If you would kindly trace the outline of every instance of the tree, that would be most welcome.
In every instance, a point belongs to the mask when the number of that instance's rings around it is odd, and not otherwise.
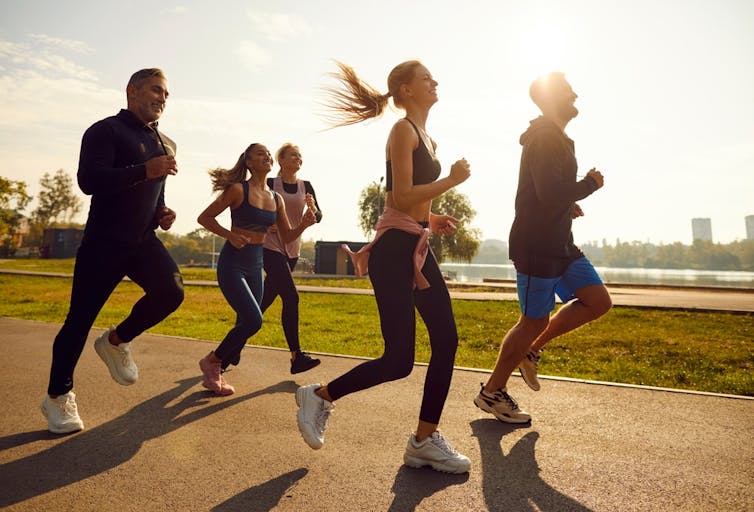
[[[26,191],[27,184],[22,181],[14,181],[0,176],[0,240],[2,244],[3,253],[6,255],[10,254],[16,249],[18,242],[18,237],[16,236],[20,230],[21,222],[24,217],[22,212],[32,198]]]
[[[359,225],[365,236],[371,237],[378,219],[384,208],[386,192],[382,186],[382,177],[379,183],[372,182],[362,190],[358,204],[359,208]]]
[[[430,238],[430,244],[438,262],[443,262],[446,258],[452,261],[470,262],[478,252],[481,241],[481,233],[479,229],[470,226],[472,220],[476,214],[467,197],[454,189],[450,189],[432,202],[432,213],[448,215],[458,219],[457,230],[455,234],[446,236],[434,235]]]
[[[63,169],[59,169],[53,176],[46,172],[39,181],[41,189],[38,198],[38,206],[32,213],[34,220],[42,231],[55,223],[62,222],[69,225],[82,208],[82,201],[74,192],[72,179]]]
[[[447,236],[431,235],[430,244],[438,262],[442,262],[446,257],[451,260],[469,262],[476,254],[479,248],[481,237],[481,233],[478,229],[470,227],[470,222],[477,213],[471,208],[468,197],[452,189],[433,201],[432,208],[432,213],[449,215],[459,220],[458,229],[454,235]],[[383,209],[385,202],[385,192],[380,183],[371,183],[361,191],[359,203],[359,225],[366,237],[371,237],[376,223]]]
[[[215,251],[219,251],[222,246],[222,239],[207,230],[203,228],[198,228],[183,236],[169,232],[159,231],[158,236],[177,263],[182,265],[185,264],[204,265],[209,266],[211,262],[214,262],[213,255],[213,238],[216,240]]]

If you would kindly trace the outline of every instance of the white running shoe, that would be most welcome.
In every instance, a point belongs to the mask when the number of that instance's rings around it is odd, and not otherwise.
[[[480,392],[474,400],[474,404],[483,411],[493,414],[497,419],[506,423],[513,423],[517,424],[531,422],[531,416],[526,412],[520,409],[517,403],[507,392],[507,388],[499,389],[493,393],[489,393],[484,390],[484,384],[482,384]]]
[[[519,366],[519,371],[524,381],[533,391],[540,391],[540,384],[537,377],[538,371],[538,363],[541,357],[541,352],[529,351],[525,357],[521,362]]]
[[[122,343],[117,346],[113,345],[109,342],[109,334],[115,328],[111,327],[95,340],[94,347],[97,353],[107,366],[113,379],[118,383],[125,386],[135,383],[138,379],[138,369],[131,356],[131,343]]]
[[[296,402],[299,407],[297,414],[297,423],[302,436],[307,444],[313,449],[319,449],[323,446],[324,440],[324,433],[327,427],[327,421],[334,408],[334,403],[328,401],[318,396],[314,391],[322,386],[319,384],[313,384],[308,386],[299,387],[296,392]]]
[[[449,473],[458,474],[465,473],[469,471],[471,464],[468,458],[454,450],[445,438],[441,435],[439,431],[435,431],[432,435],[421,442],[417,441],[414,433],[410,434],[404,455],[404,463],[408,466],[416,468],[422,467],[427,465],[438,471]]]
[[[78,414],[74,391],[70,391],[53,399],[48,394],[41,403],[41,411],[48,421],[48,431],[59,434],[65,434],[79,431],[84,429],[84,425]]]

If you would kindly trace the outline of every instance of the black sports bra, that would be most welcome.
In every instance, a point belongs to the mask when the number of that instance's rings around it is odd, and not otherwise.
[[[430,154],[415,124],[410,119],[405,118],[413,127],[416,132],[419,139],[419,144],[416,149],[412,152],[413,176],[413,184],[418,185],[431,183],[439,177],[441,170],[441,165],[439,161]],[[392,163],[390,159],[386,163],[386,191],[392,191]]]
[[[269,227],[275,223],[277,215],[278,195],[273,192],[275,200],[276,209],[271,211],[259,208],[249,204],[249,185],[247,181],[242,182],[243,192],[243,200],[240,206],[231,210],[231,217],[232,225],[239,228],[254,232],[266,233]]]

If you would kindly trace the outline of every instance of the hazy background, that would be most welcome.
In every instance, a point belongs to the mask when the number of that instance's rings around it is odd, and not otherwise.
[[[125,107],[125,85],[131,73],[143,67],[162,67],[168,75],[171,95],[159,126],[177,142],[180,173],[167,181],[167,203],[179,213],[173,231],[185,234],[197,228],[196,215],[212,200],[207,168],[232,165],[249,142],[264,142],[273,153],[284,141],[298,143],[305,159],[299,177],[312,181],[326,218],[303,235],[306,240],[364,240],[357,226],[357,203],[360,189],[384,175],[384,143],[391,125],[402,114],[389,111],[382,119],[362,125],[325,131],[319,103],[335,58],[350,64],[368,81],[383,92],[389,69],[403,60],[420,58],[439,81],[439,102],[433,108],[426,128],[436,141],[445,174],[454,160],[465,156],[472,165],[472,177],[457,189],[467,195],[478,214],[473,223],[488,238],[506,239],[512,219],[520,149],[518,136],[538,113],[527,94],[530,80],[549,70],[563,70],[577,93],[580,114],[566,129],[576,143],[581,175],[594,165],[605,174],[605,187],[581,203],[586,215],[573,224],[577,242],[598,241],[691,242],[691,217],[711,217],[714,242],[726,243],[745,237],[744,216],[754,212],[754,1],[569,1],[503,0],[466,2],[385,0],[378,3],[346,1],[206,1],[121,2],[17,0],[0,3],[0,176],[26,181],[35,195],[41,175],[62,168],[75,176],[82,132],[92,123]],[[79,220],[84,222],[89,200]]]

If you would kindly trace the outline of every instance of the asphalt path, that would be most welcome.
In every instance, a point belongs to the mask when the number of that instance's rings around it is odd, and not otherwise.
[[[632,287],[607,285],[614,305],[656,309],[668,309],[698,311],[749,313],[754,313],[754,290],[748,290],[665,287]],[[476,300],[501,300],[518,301],[516,293],[505,286],[500,287],[500,291],[483,292],[479,291],[463,291],[450,286],[450,294],[453,299]],[[298,290],[303,292],[373,294],[370,289],[338,288],[298,285]]]
[[[355,358],[324,355],[322,365],[307,373],[290,376],[286,350],[248,346],[239,367],[226,375],[237,394],[219,398],[202,389],[197,361],[216,345],[210,341],[144,334],[134,341],[133,352],[140,369],[140,382],[126,388],[115,383],[93,349],[93,341],[103,330],[93,328],[77,369],[75,392],[85,431],[65,436],[50,434],[38,407],[46,388],[53,338],[61,325],[0,317],[0,345],[4,369],[1,375],[6,408],[0,418],[0,509],[12,511],[430,511],[748,511],[754,510],[754,400],[543,378],[542,391],[532,392],[515,376],[509,389],[533,416],[531,425],[513,427],[499,422],[474,407],[472,400],[488,373],[480,370],[456,369],[440,430],[473,462],[470,474],[450,475],[402,466],[402,454],[409,433],[415,426],[426,367],[418,364],[409,377],[339,399],[321,450],[313,451],[303,442],[296,427],[294,390],[300,385],[331,379],[361,362]]]

